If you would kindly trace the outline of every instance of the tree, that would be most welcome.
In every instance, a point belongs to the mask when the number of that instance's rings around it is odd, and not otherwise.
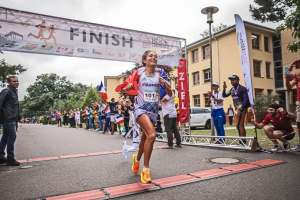
[[[99,95],[95,89],[91,87],[90,87],[87,92],[85,96],[81,106],[82,108],[92,104],[93,103],[97,102],[101,99]]]
[[[297,52],[300,48],[300,0],[253,0],[260,7],[255,7],[251,5],[250,6],[251,17],[255,20],[261,21],[262,23],[266,22],[278,22],[284,20],[284,22],[275,29],[278,36],[281,31],[287,29],[291,30],[294,38],[299,40],[288,44],[287,49],[292,52]],[[289,10],[290,14],[288,15]]]
[[[227,28],[231,26],[232,25],[227,25],[220,23],[220,25],[216,26],[217,27],[212,26],[212,33],[215,33]],[[208,37],[209,35],[209,29],[207,29],[203,31],[200,35],[202,38]]]
[[[6,63],[4,59],[3,58],[0,62],[0,83],[2,87],[5,87],[7,81],[7,77],[10,75],[17,75],[21,74],[26,71],[27,71],[27,68],[25,68],[21,65],[11,65],[7,63]]]
[[[279,94],[274,95],[258,94],[255,98],[255,105],[256,117],[262,120],[265,118],[267,112],[268,106],[272,103],[277,102],[275,101],[280,101]]]
[[[66,80],[66,76],[62,77],[60,77],[56,74],[50,73],[52,74],[44,74],[37,76],[36,81],[34,84],[29,86],[26,90],[28,93],[28,95],[24,97],[24,106],[28,109],[32,111],[47,111],[51,108],[58,109],[58,107],[54,108],[54,103],[55,101],[59,102],[59,93],[61,96],[61,100],[63,101],[67,99],[67,95],[72,92],[77,92],[74,88],[72,83],[71,82]]]

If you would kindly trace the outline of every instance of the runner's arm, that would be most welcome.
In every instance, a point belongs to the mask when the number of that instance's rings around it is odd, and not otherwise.
[[[160,101],[163,102],[167,101],[169,100],[165,97],[162,97],[164,98]]]
[[[229,90],[226,94],[226,90],[224,89],[222,94],[224,98],[225,97],[229,97],[231,94],[231,90]]]
[[[252,123],[256,128],[261,129],[266,125],[262,123],[259,124],[255,121],[254,120],[253,118],[251,119]]]
[[[240,111],[244,111],[243,110],[246,106],[249,99],[248,98],[247,90],[246,87],[243,87],[242,89],[243,97],[243,101],[242,105],[240,109]]]

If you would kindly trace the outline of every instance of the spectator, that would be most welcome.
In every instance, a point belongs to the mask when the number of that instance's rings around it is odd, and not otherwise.
[[[300,75],[298,74],[293,73],[287,74],[285,73],[286,86],[288,90],[291,90],[296,84],[297,92],[297,100],[295,103],[297,107],[296,108],[296,116],[297,116],[296,120],[297,128],[300,129]],[[299,143],[296,147],[292,148],[292,151],[300,151],[300,130],[298,131],[299,139]],[[290,64],[290,68],[296,67],[297,61],[298,60],[294,61]],[[291,83],[290,82],[290,75],[294,76],[294,77]]]
[[[235,120],[236,120],[236,127],[238,131],[239,136],[245,137],[246,136],[246,132],[245,128],[244,123],[245,116],[247,112],[247,108],[251,106],[249,101],[246,87],[243,86],[239,84],[239,78],[237,75],[233,75],[227,79],[231,80],[231,85],[233,86],[226,94],[226,90],[227,86],[225,81],[223,87],[223,97],[225,98],[231,95],[232,97],[234,106],[237,113]],[[242,139],[243,143],[241,141],[240,144],[242,146],[244,146],[246,141]]]
[[[124,118],[124,125],[126,132],[126,133],[130,130],[129,127],[129,122],[130,116],[129,111],[131,111],[131,106],[129,100],[125,100],[125,103],[123,105],[121,109],[121,113],[123,114]]]
[[[94,123],[94,127],[93,127],[95,131],[98,131],[100,128],[99,120],[97,108],[98,107],[97,104],[94,104],[93,109],[93,115]]]
[[[68,116],[69,116],[67,112],[66,111],[65,109],[64,111],[63,117],[64,121],[63,119],[63,125],[64,127],[68,127]]]
[[[176,139],[176,143],[175,147],[181,147],[181,138],[178,130],[176,126],[176,122],[177,114],[175,106],[174,98],[175,96],[175,90],[172,90],[172,96],[170,96],[167,94],[163,97],[162,102],[162,109],[164,121],[164,126],[167,133],[168,141],[168,146],[163,147],[163,149],[173,149],[173,132]]]
[[[71,129],[73,127],[73,123],[72,116],[73,112],[71,109],[68,114],[68,115],[70,126]]]
[[[111,135],[113,135],[115,130],[114,124],[116,121],[116,115],[118,114],[118,110],[116,108],[118,104],[119,103],[114,101],[116,100],[113,98],[112,97],[111,102],[106,101],[108,102],[107,103],[110,107],[111,114],[110,115],[110,120],[111,128],[112,130]]]
[[[80,112],[78,107],[75,113],[75,124],[77,124],[77,129],[80,128]]]
[[[225,113],[223,107],[223,103],[224,99],[221,92],[217,89],[219,89],[219,85],[217,82],[213,82],[215,83],[212,83],[213,94],[212,91],[208,91],[208,94],[209,98],[207,101],[208,105],[210,103],[212,106],[212,110],[211,114],[217,133],[218,136],[225,136],[224,124],[226,124],[226,120]],[[214,144],[222,144],[224,143],[224,139],[222,138],[215,142]]]
[[[288,112],[287,112],[277,104],[273,103],[269,105],[268,109],[269,115],[268,114],[262,122],[263,123],[257,124],[252,118],[252,123],[254,124],[256,128],[260,129],[264,128],[264,131],[268,138],[274,143],[275,147],[269,151],[276,152],[283,152],[282,147],[278,144],[277,139],[283,142],[283,145],[286,152],[290,152],[291,151],[290,144],[288,141],[293,139],[295,134],[291,124],[291,119],[296,119],[297,117],[294,113]],[[268,124],[269,122],[275,127],[263,127]]]
[[[55,116],[54,112],[51,112],[51,120],[53,126],[55,121]]]
[[[230,103],[228,110],[227,115],[228,113],[229,121],[230,125],[232,125],[232,123],[234,115],[234,111],[231,104]]]
[[[99,132],[103,131],[103,127],[104,129],[103,125],[105,122],[105,117],[104,113],[103,113],[106,108],[106,106],[100,99],[99,103],[98,110],[99,115],[98,113],[99,117],[100,129],[98,132]]]
[[[90,106],[87,106],[86,109],[86,121],[87,127],[86,125],[86,130],[89,130],[90,126]]]
[[[3,89],[0,94],[0,123],[3,127],[3,131],[2,136],[0,143],[0,164],[6,163],[11,166],[18,166],[21,164],[15,160],[14,148],[14,144],[16,140],[16,129],[17,123],[21,118],[19,111],[19,104],[18,95],[16,89],[18,88],[19,84],[18,78],[15,76],[9,76],[7,79],[8,84],[7,88]],[[5,158],[5,148],[7,152],[7,158]]]
[[[72,114],[73,128],[76,128],[76,123],[75,119],[76,113],[76,109],[74,109]]]
[[[47,121],[47,125],[49,125],[50,115],[47,113],[46,117]]]
[[[56,114],[57,121],[58,125],[58,127],[61,127],[62,126],[61,121],[61,116],[60,112],[57,111]]]

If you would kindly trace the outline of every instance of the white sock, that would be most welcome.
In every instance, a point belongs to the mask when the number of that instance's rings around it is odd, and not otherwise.
[[[143,166],[143,171],[145,169],[149,169],[149,167],[147,167]]]

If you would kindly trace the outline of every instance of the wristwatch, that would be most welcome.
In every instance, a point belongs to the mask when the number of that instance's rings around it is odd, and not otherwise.
[[[285,115],[288,115],[288,112],[286,112]]]

